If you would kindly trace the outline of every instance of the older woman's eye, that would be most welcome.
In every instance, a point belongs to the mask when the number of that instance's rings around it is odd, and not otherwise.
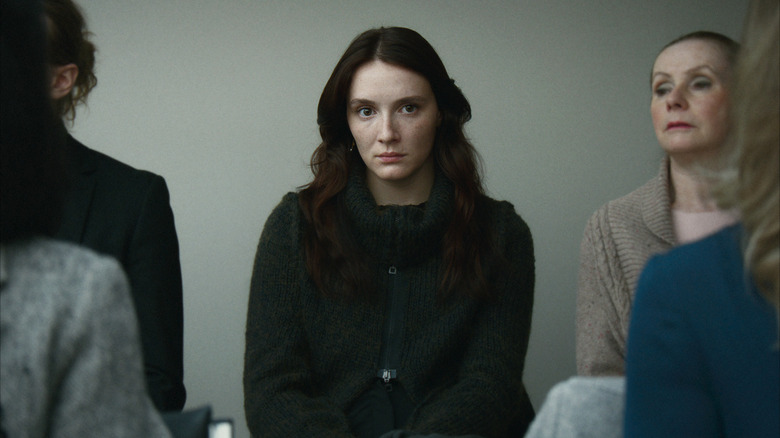
[[[660,97],[661,97],[669,93],[672,89],[673,88],[671,84],[661,84],[655,87],[653,92],[655,96]]]
[[[707,78],[696,78],[692,83],[692,88],[696,90],[698,90],[709,89],[712,85],[712,81],[711,81]]]

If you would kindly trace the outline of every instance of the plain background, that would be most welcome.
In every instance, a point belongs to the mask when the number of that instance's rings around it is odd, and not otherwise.
[[[649,75],[655,55],[665,43],[686,32],[707,28],[738,38],[747,2],[715,0],[382,1],[118,0],[80,0],[99,51],[97,67],[98,85],[78,114],[72,133],[85,144],[131,165],[163,175],[168,183],[180,242],[184,290],[184,361],[187,408],[211,403],[217,416],[234,418],[237,438],[249,437],[244,419],[242,380],[246,307],[254,253],[265,220],[284,193],[310,181],[309,158],[319,141],[315,111],[322,88],[347,45],[360,31],[377,26],[406,26],[417,30],[432,44],[471,103],[474,116],[466,131],[483,157],[486,185],[491,197],[509,200],[530,226],[535,241],[537,282],[533,326],[523,379],[537,409],[551,386],[575,373],[574,317],[580,241],[587,218],[603,203],[633,190],[657,173],[661,157],[649,116]]]

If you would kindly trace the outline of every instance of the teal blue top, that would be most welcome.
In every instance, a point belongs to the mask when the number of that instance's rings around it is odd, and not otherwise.
[[[780,357],[778,353],[778,327],[777,312],[758,292],[754,283],[745,275],[741,250],[742,227],[735,225],[702,240],[676,248],[649,261],[639,280],[629,333],[626,366],[627,385],[625,423],[625,437],[780,437]]]

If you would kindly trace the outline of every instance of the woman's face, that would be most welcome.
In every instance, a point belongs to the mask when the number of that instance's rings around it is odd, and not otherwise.
[[[728,94],[727,84],[730,68],[727,58],[715,43],[704,40],[686,40],[670,46],[661,52],[655,62],[652,75],[652,89],[651,112],[655,133],[662,148],[672,156],[695,156],[716,152],[724,142],[727,132],[727,116]]]
[[[360,155],[367,168],[366,177],[369,188],[377,198],[376,190],[411,191],[429,190],[433,180],[434,170],[434,159],[432,153],[437,128],[440,122],[440,116],[435,96],[427,79],[416,72],[377,60],[361,65],[355,72],[347,98],[347,121]]]

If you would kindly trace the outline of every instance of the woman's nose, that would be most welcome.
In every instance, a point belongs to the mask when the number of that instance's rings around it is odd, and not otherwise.
[[[684,91],[681,87],[675,87],[666,95],[666,104],[668,110],[677,109],[686,109],[688,105],[687,102],[687,98]]]
[[[396,122],[392,116],[388,116],[383,119],[381,123],[380,130],[378,137],[378,140],[383,143],[390,143],[398,139],[398,131],[396,126]]]

